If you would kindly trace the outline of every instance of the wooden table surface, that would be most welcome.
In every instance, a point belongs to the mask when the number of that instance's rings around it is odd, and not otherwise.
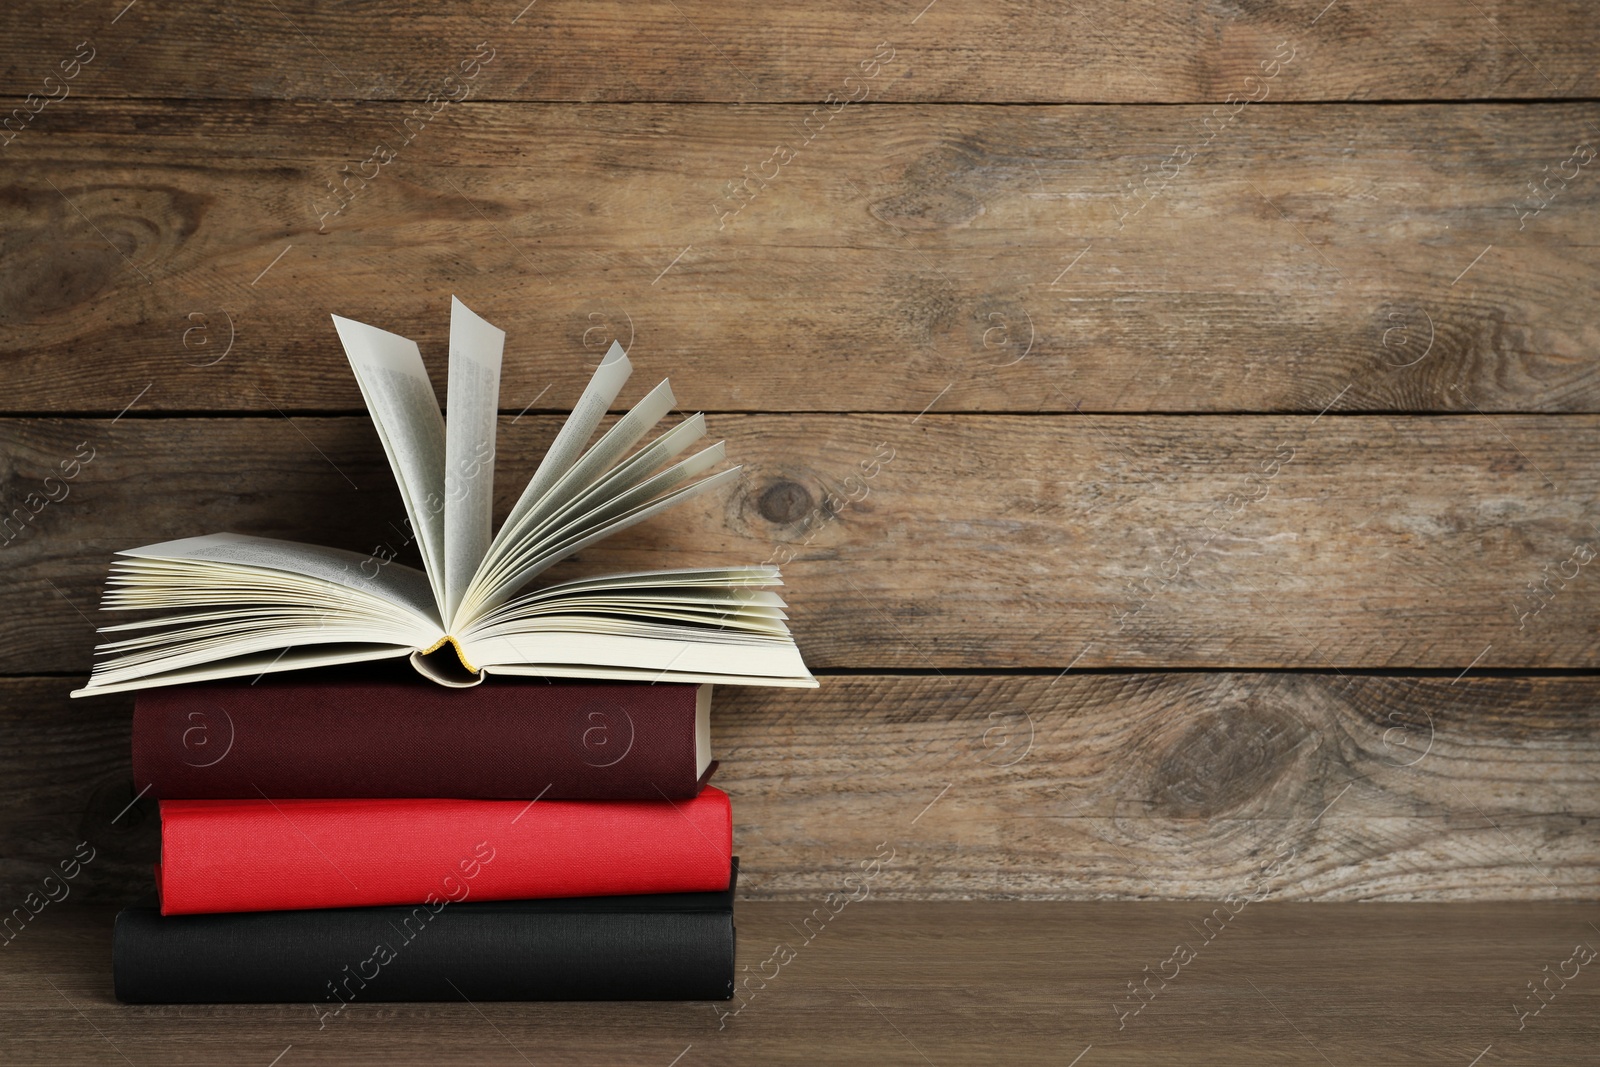
[[[7,948],[0,977],[0,1062],[38,1064],[490,1064],[566,1064],[686,1067],[715,1064],[1001,1064],[1103,1067],[1119,1064],[1250,1065],[1572,1065],[1600,1063],[1600,1003],[1594,964],[1572,963],[1574,943],[1600,944],[1600,906],[1569,903],[1417,904],[1326,904],[1242,903],[1226,911],[1195,903],[1055,902],[882,903],[867,898],[801,930],[811,911],[799,902],[748,902],[736,910],[741,974],[759,975],[733,1003],[443,1004],[353,1004],[324,1017],[312,1005],[122,1006],[110,997],[108,911],[82,908],[46,916]],[[1559,971],[1572,979],[1551,978],[1541,1001],[1526,990]]]
[[[1600,881],[1600,194],[1600,18],[1587,0],[986,3],[976,0],[717,5],[701,0],[475,0],[447,5],[240,0],[222,6],[13,0],[0,13],[0,802],[0,916],[21,905],[83,841],[96,851],[64,903],[0,948],[0,1045],[6,1062],[272,1062],[510,1062],[711,1062],[1582,1063],[1598,1048],[1589,971],[1519,1031],[1511,1007],[1595,930]],[[819,691],[719,690],[713,726],[742,859],[741,952],[753,964],[883,842],[897,850],[872,890],[724,1031],[707,1006],[362,1007],[319,1034],[303,1008],[133,1009],[109,1003],[105,917],[91,911],[144,893],[157,843],[156,811],[129,786],[129,699],[66,700],[91,665],[97,600],[114,550],[223,528],[378,552],[404,513],[327,316],[342,313],[418,339],[442,382],[451,293],[508,331],[496,484],[503,515],[610,341],[628,344],[641,388],[669,374],[685,411],[703,410],[744,474],[725,491],[587,550],[561,573],[781,559],[799,646],[823,682]],[[1158,1000],[1119,1031],[1112,1005],[1223,900],[1262,895]]]

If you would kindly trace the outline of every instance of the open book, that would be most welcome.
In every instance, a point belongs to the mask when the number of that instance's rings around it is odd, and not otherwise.
[[[172,610],[181,612],[103,628],[118,638],[100,646],[90,681],[73,696],[407,656],[422,674],[446,686],[474,686],[488,673],[601,679],[815,686],[784,622],[777,567],[755,566],[626,573],[584,578],[524,591],[531,581],[565,557],[734,477],[738,467],[704,476],[724,458],[721,442],[678,460],[706,431],[698,413],[636,448],[676,401],[664,380],[590,445],[596,429],[632,371],[624,350],[614,343],[497,533],[491,516],[496,420],[504,333],[453,299],[448,380],[449,420],[445,421],[415,342],[335,315],[335,325],[392,468],[423,563],[422,570],[354,552],[236,534],[193,537],[125,551],[113,565],[102,607],[111,610]]]

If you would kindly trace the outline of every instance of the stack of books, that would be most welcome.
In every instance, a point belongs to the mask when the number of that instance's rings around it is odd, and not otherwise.
[[[156,872],[159,906],[126,910],[115,928],[116,992],[126,1001],[313,1001],[336,1013],[353,1000],[726,998],[732,994],[734,862],[729,798],[710,784],[709,708],[711,683],[815,687],[787,628],[777,568],[765,565],[588,575],[537,587],[543,572],[603,538],[729,480],[738,468],[706,475],[724,457],[720,443],[677,460],[706,430],[699,414],[640,444],[675,402],[665,380],[590,443],[632,368],[614,344],[497,531],[492,522],[497,401],[504,334],[455,301],[451,318],[448,426],[415,342],[348,319],[334,320],[401,492],[407,522],[400,548],[385,543],[369,554],[225,532],[119,552],[102,605],[109,610],[169,612],[117,625],[81,695],[138,690],[133,737],[136,785],[160,799],[162,852]],[[406,656],[422,677],[355,673]],[[279,672],[306,669],[321,677],[284,682]],[[420,557],[420,568],[397,561],[408,550]]]
[[[734,961],[732,825],[728,795],[710,786],[709,685],[509,682],[466,692],[400,680],[214,683],[145,691],[137,700],[132,733],[135,785],[160,799],[159,907],[130,907],[118,917],[114,937],[115,992],[128,1002],[305,1002],[334,1017],[352,1002],[445,1000],[725,999],[732,995]]]

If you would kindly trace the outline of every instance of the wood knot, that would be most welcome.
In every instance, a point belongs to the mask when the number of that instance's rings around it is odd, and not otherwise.
[[[0,188],[0,204],[16,210],[17,223],[0,237],[0,324],[22,324],[89,305],[116,287],[128,269],[142,262],[163,262],[197,230],[205,202],[203,197],[166,188],[103,185],[68,188],[72,201],[51,190],[40,193],[15,187]]]
[[[1150,807],[1168,816],[1182,818],[1211,818],[1236,809],[1263,794],[1286,772],[1289,756],[1304,738],[1305,727],[1246,705],[1228,709],[1227,714],[1205,713],[1177,739],[1156,770]]]
[[[811,513],[815,506],[812,494],[805,486],[791,480],[784,479],[774,483],[762,491],[757,501],[757,510],[764,519],[775,524],[787,525],[799,522]]]
[[[5,267],[0,270],[0,299],[6,310],[0,312],[0,320],[10,324],[20,324],[77,306],[85,305],[111,289],[125,267],[118,248],[104,243],[50,239],[41,233],[31,233],[4,257]]]
[[[984,212],[983,204],[975,197],[963,191],[947,189],[932,189],[910,192],[888,198],[871,205],[869,211],[878,220],[904,229],[917,230],[938,230],[963,226]]]

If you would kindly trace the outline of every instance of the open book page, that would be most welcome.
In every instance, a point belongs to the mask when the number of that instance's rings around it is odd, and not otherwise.
[[[169,618],[163,622],[177,627],[106,643],[100,651],[109,658],[98,666],[91,679],[91,687],[196,667],[247,654],[274,652],[284,653],[295,647],[318,645],[367,645],[412,651],[411,643],[387,627],[347,617],[322,616],[310,611],[272,615],[253,613],[213,617],[212,622],[196,616]]]
[[[374,558],[346,550],[233,533],[219,533],[170,541],[119,552],[119,556],[143,560],[164,560],[215,563],[280,572],[340,586],[382,599],[414,617],[417,623],[436,631],[439,627],[427,578],[421,571],[395,563],[381,563]],[[207,603],[225,603],[235,591],[224,582],[208,590]]]
[[[496,673],[567,675],[633,679],[738,681],[784,685],[816,685],[789,636],[780,596],[759,587],[780,584],[775,567],[751,567],[608,575],[562,583],[513,600],[478,621],[462,638],[462,652],[474,667]]]
[[[309,646],[338,646],[334,663],[404,654],[443,637],[425,574],[392,563],[381,569],[373,559],[351,552],[262,538],[223,534],[164,543],[124,552],[113,567],[103,606],[109,610],[190,610],[102,628],[118,637],[98,647],[101,658],[84,693],[190,680],[194,670],[223,671],[206,677],[233,676],[259,655],[271,654],[293,665],[305,665],[307,654],[289,652]]]
[[[553,521],[594,498],[597,489],[605,486],[618,493],[637,482],[645,474],[704,434],[704,417],[696,416],[629,460],[610,476],[606,475],[628,449],[632,448],[675,403],[668,382],[661,382],[547,488],[544,494],[504,525],[474,578],[462,615],[465,623],[508,598],[532,575],[518,577],[543,544]],[[621,481],[619,477],[633,476],[631,481]]]
[[[526,551],[519,559],[519,568],[504,583],[505,592],[513,592],[557,562],[597,541],[643,521],[681,502],[736,478],[741,468],[731,468],[680,489],[675,488],[723,460],[723,447],[720,443],[670,468],[642,484],[530,540]]]
[[[671,409],[675,402],[668,381],[663,381],[619,420],[593,447],[588,449],[535,501],[517,515],[515,523],[507,522],[495,551],[486,562],[486,569],[511,552],[518,550],[531,535],[541,529],[546,519],[595,483]]]
[[[676,621],[709,627],[717,631],[738,630],[786,636],[784,603],[779,595],[761,587],[780,584],[774,568],[748,567],[729,569],[696,569],[601,576],[553,585],[510,601],[474,624],[467,638],[517,632],[525,623],[545,617],[582,613],[587,616],[654,621]]]
[[[723,471],[617,514],[617,507],[607,506],[590,515],[583,516],[546,537],[534,541],[529,552],[520,557],[520,566],[501,582],[491,602],[505,599],[545,570],[571,555],[605,538],[648,519],[682,502],[737,478],[742,468],[735,467]],[[693,459],[663,474],[669,479],[683,480],[693,468]],[[721,459],[719,450],[707,450],[714,453],[713,462]]]
[[[353,320],[332,316],[335,325],[395,477],[418,542],[441,622],[445,621],[443,488],[445,457],[445,428],[442,412],[414,341]]]
[[[492,509],[497,407],[505,334],[452,297],[444,479],[444,599],[441,613],[447,629],[453,629],[452,621],[467,588],[488,551],[492,538]]]
[[[666,682],[684,681],[807,687],[817,686],[792,643],[777,641],[761,643],[718,642],[675,634],[598,634],[583,630],[553,630],[485,640],[467,647],[467,655],[484,673]]]
[[[364,645],[357,647],[316,647],[250,655],[210,662],[200,666],[112,682],[91,679],[90,684],[71,693],[72,697],[130,691],[161,686],[244,677],[256,677],[268,673],[374,661],[402,657],[410,653],[410,648]]]
[[[528,547],[531,551],[542,552],[561,543],[563,538],[601,526],[669,493],[721,463],[726,457],[725,442],[719,442],[631,486],[615,485],[609,495],[596,495],[581,506],[568,509],[551,517],[530,541]],[[741,468],[731,468],[729,472],[736,472]]]
[[[819,682],[807,673],[804,677],[785,675],[747,675],[718,671],[697,672],[682,669],[682,664],[674,664],[663,670],[624,667],[584,666],[570,666],[555,664],[544,664],[537,667],[506,664],[486,667],[484,674],[552,678],[564,678],[635,682],[650,684],[680,683],[693,684],[732,684],[798,688],[819,688]]]
[[[562,521],[570,515],[584,513],[600,503],[613,499],[621,493],[638,485],[652,472],[706,435],[704,415],[697,413],[660,435],[648,446],[639,450],[612,469],[597,481],[592,480],[587,489],[579,490],[575,484],[570,491],[559,494],[564,503],[541,522],[537,530]]]
[[[610,573],[572,579],[547,586],[519,598],[501,610],[514,611],[520,605],[599,591],[620,591],[627,596],[634,592],[678,587],[693,588],[712,586],[724,591],[744,593],[752,590],[783,585],[778,566],[768,564],[717,568],[688,568]]]
[[[491,556],[511,536],[531,508],[544,498],[547,492],[577,461],[601,420],[631,374],[631,364],[619,343],[613,343],[526,487],[507,517],[490,550]]]

